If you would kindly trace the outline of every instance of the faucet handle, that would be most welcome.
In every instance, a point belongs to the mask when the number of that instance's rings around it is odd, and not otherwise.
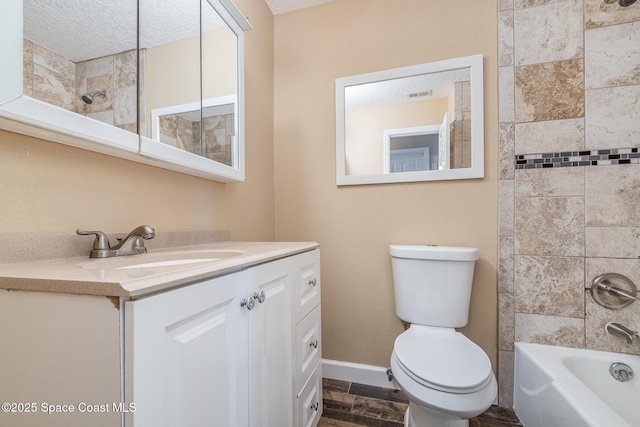
[[[93,245],[93,250],[98,250],[109,249],[110,247],[109,241],[107,237],[104,232],[98,231],[88,231],[77,229],[76,232],[79,235],[96,235]]]

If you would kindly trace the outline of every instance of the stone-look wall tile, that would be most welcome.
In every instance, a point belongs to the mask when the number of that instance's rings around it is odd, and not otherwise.
[[[532,7],[546,5],[544,4],[556,3],[562,1],[566,1],[564,0],[515,0],[515,6],[514,4],[515,9],[520,9]]]
[[[514,8],[514,0],[498,0],[498,10],[500,11],[509,10]]]
[[[113,75],[114,63],[114,56],[108,56],[99,58],[82,62],[77,65],[83,64],[86,68],[85,74],[87,78],[96,77],[106,75]]]
[[[622,165],[584,168],[586,173],[586,187],[587,191],[585,200],[586,212],[586,226],[632,226],[640,224],[640,165],[634,164]]]
[[[498,293],[513,293],[514,271],[514,235],[499,235],[498,260]]]
[[[584,199],[579,197],[533,197],[531,198],[516,198],[515,207],[516,218],[515,223],[515,253],[526,255],[557,256],[584,256]]]
[[[105,111],[113,111],[114,101],[113,78],[113,74],[108,74],[92,77],[87,77],[86,82],[86,88],[87,92],[102,91],[106,91],[106,96],[102,96],[98,95],[94,96],[92,104],[85,104],[81,99],[81,94],[79,94],[79,101],[82,107],[77,111],[83,114],[95,113]]]
[[[499,235],[514,235],[514,217],[515,213],[514,194],[514,180],[500,180],[498,185],[499,199],[503,201],[501,204],[498,215],[498,225]]]
[[[586,89],[619,86],[634,84],[640,84],[640,49],[629,49],[629,46],[640,46],[640,21],[585,31],[585,43],[586,47],[585,58],[585,83]]]
[[[498,50],[499,66],[509,66],[514,65],[514,55],[513,32],[514,28],[513,15],[513,10],[507,10],[498,13]]]
[[[514,161],[515,152],[514,148],[515,132],[515,127],[513,123],[504,123],[499,125],[499,179],[507,180],[510,179],[514,179],[515,166]]]
[[[585,348],[585,322],[583,318],[577,318],[541,315],[519,313],[515,313],[515,341],[578,348]]]
[[[529,122],[584,117],[584,68],[582,58],[564,61],[516,67],[515,74],[515,122]]]
[[[114,56],[108,56],[100,58],[77,63],[76,82],[76,88],[77,94],[75,106],[76,112],[91,117],[109,124],[114,124],[113,112],[114,96],[113,84],[114,76]],[[106,97],[99,96],[95,96],[92,104],[87,104],[82,101],[81,96],[86,93],[106,90]],[[105,113],[110,110],[110,114]]]
[[[499,67],[499,123],[505,123],[512,122],[514,121],[515,83],[514,67],[511,66],[507,67]]]
[[[514,11],[514,30],[515,66],[525,65],[579,58],[584,57],[583,16],[583,0],[569,0],[550,4],[539,7],[522,9]]]
[[[634,5],[634,7],[620,7],[617,2],[610,4],[606,4],[602,1],[585,1],[585,27],[589,29],[618,24],[635,21],[640,21],[640,9]]]
[[[515,257],[514,306],[516,312],[521,313],[539,314],[582,318],[584,314],[584,257],[544,257],[519,255]]]
[[[514,380],[514,352],[510,351],[498,351],[498,364],[499,368],[498,377],[498,400],[500,406],[509,408],[513,406]]]
[[[74,111],[75,105],[75,64],[71,61],[35,43],[33,45],[33,93],[34,98],[65,109],[70,111]]]
[[[570,167],[565,168],[539,169],[518,170],[515,177],[515,197],[521,197],[567,196],[584,196],[585,192],[585,170],[588,168],[580,167]]]
[[[42,67],[62,76],[67,79],[75,79],[75,64],[71,61],[57,54],[38,44],[34,43],[33,45],[34,51],[34,64]]]
[[[611,310],[600,306],[587,293],[586,302],[587,309],[586,324],[586,347],[590,349],[609,351],[633,354],[640,354],[640,340],[634,340],[633,344],[629,345],[624,338],[611,335],[606,332],[605,327],[608,322],[614,322],[619,323],[628,328],[636,331],[640,330],[640,316],[638,316],[637,307],[633,305],[617,310]]]
[[[114,92],[113,106],[114,114],[114,124],[119,127],[123,125],[136,124],[137,94],[137,90],[136,86],[128,86],[124,87],[116,88]]]
[[[24,95],[32,97],[33,95],[34,73],[34,43],[27,39],[23,39],[23,90]]]
[[[139,74],[138,78],[140,79],[139,86],[139,95],[138,99],[139,103],[139,117],[138,119],[140,124],[139,128],[141,136],[147,136],[146,101],[146,64],[145,60],[146,56],[146,49],[139,50]]]
[[[640,107],[640,85],[586,90],[586,149],[635,147],[640,139]]]
[[[514,304],[514,296],[509,293],[498,293],[498,350],[514,351],[514,340],[515,336],[514,323],[515,319]]]
[[[640,228],[634,227],[585,227],[585,244],[587,257],[602,258],[636,258],[640,257]]]
[[[524,123],[519,123],[515,125],[515,154],[541,153],[550,152],[576,151],[583,150],[585,145],[585,129],[584,118]]]
[[[89,117],[107,124],[113,125],[113,110],[112,109],[108,110],[95,112],[93,112],[86,114]]]
[[[603,273],[616,273],[621,274],[627,277],[640,287],[640,259],[602,258],[586,258],[585,288],[590,288],[592,280]],[[591,298],[591,296],[587,294],[587,298]]]
[[[116,89],[125,87],[136,86],[137,74],[137,53],[135,50],[131,50],[114,55],[114,86]]]

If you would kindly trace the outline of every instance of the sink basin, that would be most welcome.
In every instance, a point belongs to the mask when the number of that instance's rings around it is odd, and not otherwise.
[[[203,249],[201,250],[191,250],[149,253],[145,254],[91,260],[80,265],[81,269],[104,270],[112,270],[135,269],[156,268],[171,267],[210,262],[240,256],[246,253],[242,250],[220,249]]]
[[[180,259],[163,261],[151,262],[137,264],[124,266],[115,268],[119,270],[124,269],[151,268],[156,267],[175,266],[205,262],[209,262],[218,260],[221,258],[195,258],[193,259]]]

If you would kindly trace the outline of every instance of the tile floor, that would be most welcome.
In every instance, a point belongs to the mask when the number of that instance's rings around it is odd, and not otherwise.
[[[335,380],[323,379],[323,415],[317,427],[402,427],[404,415],[408,405],[408,401],[401,391]],[[512,411],[493,406],[484,413],[470,421],[470,427],[509,427],[522,425]]]

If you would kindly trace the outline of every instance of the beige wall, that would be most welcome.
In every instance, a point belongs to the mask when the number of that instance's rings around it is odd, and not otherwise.
[[[345,135],[346,175],[378,174],[383,173],[383,136],[385,130],[416,127],[421,126],[437,126],[441,124],[448,107],[448,98],[440,98],[413,102],[382,105],[348,109],[345,113]]]
[[[626,341],[605,333],[606,322],[618,322],[633,330],[640,330],[640,313],[636,304],[613,312],[594,303],[588,289],[596,276],[609,272],[626,275],[637,284],[640,280],[640,268],[638,235],[640,188],[640,161],[637,154],[628,154],[637,147],[640,136],[638,100],[640,96],[640,77],[638,73],[640,37],[640,3],[627,7],[590,0],[561,0],[545,4],[508,0],[501,0],[499,11],[500,141],[499,204],[499,314],[500,406],[511,406],[513,392],[514,343],[519,341],[561,346],[640,354],[640,344],[627,345]],[[586,151],[587,166],[570,164],[565,167],[515,169],[514,155],[575,152],[571,157],[579,158],[579,151]],[[621,159],[608,159],[597,150],[610,151]]]
[[[246,182],[242,184],[222,184],[66,146],[0,130],[0,234],[25,233],[74,233],[76,228],[99,229],[109,232],[127,232],[137,225],[145,223],[155,227],[158,233],[171,230],[230,229],[234,240],[274,240],[273,139],[273,17],[265,3],[252,0],[237,0],[236,4],[251,21],[254,29],[246,34],[246,91],[247,95],[246,116]]]
[[[495,366],[497,357],[496,271],[497,245],[497,41],[496,1],[463,0],[455,2],[427,2],[423,0],[338,0],[322,5],[275,17],[275,170],[276,240],[318,240],[322,249],[323,309],[323,357],[330,359],[387,367],[395,337],[402,332],[402,325],[395,313],[388,245],[394,243],[475,246],[481,250],[474,281],[469,325],[461,330],[487,352]],[[479,53],[484,54],[485,96],[485,179],[460,181],[337,187],[335,177],[335,78]]]

